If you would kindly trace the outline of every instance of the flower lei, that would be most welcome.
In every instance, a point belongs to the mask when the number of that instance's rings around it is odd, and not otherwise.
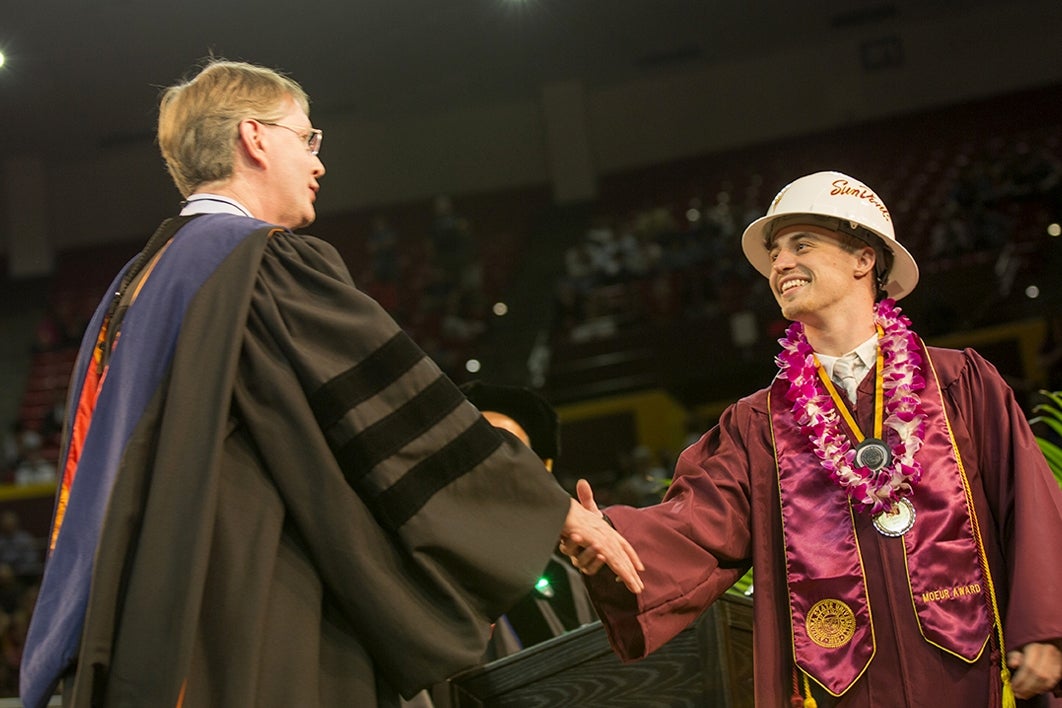
[[[842,431],[836,406],[818,378],[814,353],[806,338],[803,323],[795,322],[787,329],[785,338],[778,340],[784,349],[776,358],[781,374],[790,384],[786,397],[792,404],[793,415],[831,479],[845,491],[856,508],[876,514],[892,508],[895,503],[910,494],[922,476],[922,467],[914,457],[924,441],[926,418],[918,393],[927,386],[921,372],[922,361],[914,335],[908,328],[910,322],[890,298],[877,303],[874,320],[883,333],[878,342],[883,355],[883,436],[892,453],[892,462],[875,473],[867,467],[853,467],[855,451],[847,434]]]

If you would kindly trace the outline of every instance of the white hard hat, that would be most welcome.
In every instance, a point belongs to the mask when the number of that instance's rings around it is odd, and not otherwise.
[[[768,208],[767,214],[751,223],[743,233],[742,248],[748,260],[764,277],[769,277],[772,264],[765,239],[781,226],[801,223],[801,217],[812,217],[811,224],[820,224],[823,219],[836,220],[836,229],[867,240],[863,232],[872,239],[875,235],[894,258],[880,288],[890,297],[898,300],[911,292],[918,282],[918,268],[912,256],[896,239],[890,213],[883,202],[874,191],[858,180],[838,172],[819,172],[796,179],[781,190]]]

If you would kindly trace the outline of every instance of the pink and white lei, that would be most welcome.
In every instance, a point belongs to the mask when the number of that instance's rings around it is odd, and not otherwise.
[[[925,435],[926,417],[918,394],[926,385],[921,372],[922,361],[914,334],[908,328],[910,322],[890,298],[877,303],[874,320],[883,333],[879,340],[883,358],[883,438],[892,453],[892,462],[876,473],[865,467],[854,467],[855,450],[848,434],[843,431],[837,408],[818,377],[814,353],[805,336],[803,324],[794,322],[787,330],[785,338],[778,340],[784,349],[776,358],[781,374],[790,384],[786,397],[792,405],[792,413],[809,441],[823,468],[847,494],[857,509],[870,511],[874,514],[891,509],[896,502],[910,494],[922,476],[922,468],[915,455],[921,446]]]

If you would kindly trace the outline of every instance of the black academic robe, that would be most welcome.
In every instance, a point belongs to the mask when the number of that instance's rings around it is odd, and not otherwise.
[[[327,243],[246,220],[246,235],[189,298],[168,368],[125,444],[97,544],[78,655],[67,676],[64,704],[79,706],[295,706],[387,705],[480,660],[492,621],[525,592],[547,562],[570,501],[527,447],[491,427],[378,305],[356,288],[337,253]],[[210,239],[210,224],[242,217],[201,215],[177,232],[124,319],[166,294],[151,290],[153,280],[171,277],[197,256],[194,239]],[[135,345],[122,330],[116,350]],[[109,423],[94,417],[93,428]]]

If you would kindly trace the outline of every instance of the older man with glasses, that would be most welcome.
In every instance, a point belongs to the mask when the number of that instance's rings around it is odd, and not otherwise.
[[[62,682],[64,706],[389,706],[481,658],[492,622],[536,580],[561,535],[596,549],[635,592],[640,590],[637,554],[598,516],[580,507],[554,482],[532,450],[490,425],[378,304],[356,289],[342,260],[329,244],[291,231],[311,224],[324,165],[318,156],[323,133],[310,124],[307,98],[297,83],[275,72],[243,63],[214,61],[192,79],[163,92],[158,127],[159,148],[185,201],[179,215],[164,222],[137,257],[119,274],[90,322],[73,375],[58,497],[46,569],[22,664],[23,705],[40,708]]]

